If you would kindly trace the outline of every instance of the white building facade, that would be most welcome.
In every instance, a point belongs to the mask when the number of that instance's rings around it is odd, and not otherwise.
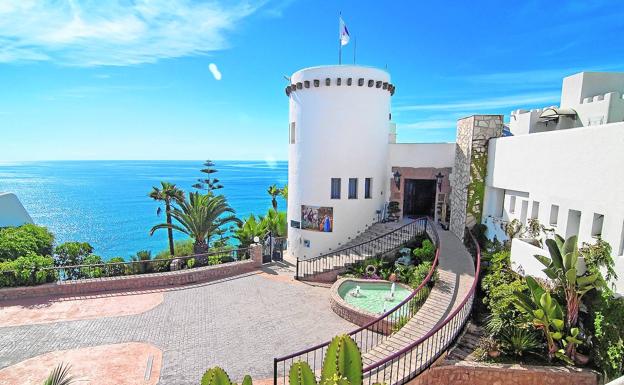
[[[398,202],[401,217],[429,216],[447,225],[459,237],[463,237],[463,229],[481,223],[486,224],[488,237],[505,240],[504,225],[515,219],[525,227],[538,223],[565,237],[577,234],[580,243],[593,243],[599,237],[611,244],[620,278],[616,290],[624,292],[624,73],[580,73],[564,79],[560,106],[512,111],[509,126],[512,136],[503,136],[503,115],[474,115],[457,121],[457,143],[397,143],[396,125],[391,121],[391,99],[395,89],[387,72],[362,66],[341,65],[307,68],[294,73],[286,90],[290,105],[289,122],[289,158],[288,249],[291,256],[301,259],[313,258],[339,248],[387,215],[388,202]],[[512,259],[517,271],[542,277],[541,267],[533,255],[548,253],[524,234],[512,242]]]
[[[504,225],[515,219],[526,228],[533,221],[564,237],[577,235],[580,243],[594,244],[598,236],[611,245],[619,278],[616,291],[624,294],[624,98],[624,73],[579,73],[563,79],[561,105],[532,111],[520,110],[511,112],[509,128],[513,136],[491,139],[489,146],[483,217],[483,223],[487,225],[489,238],[505,239]],[[535,254],[549,254],[525,233],[513,240],[511,256],[516,269],[527,274],[544,277],[542,265],[534,258]]]
[[[5,227],[21,226],[21,225],[34,222],[15,194],[6,192],[0,192],[0,228]]]

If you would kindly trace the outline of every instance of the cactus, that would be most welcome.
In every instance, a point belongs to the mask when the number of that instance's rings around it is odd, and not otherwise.
[[[251,376],[247,375],[245,375],[243,381],[242,380],[242,385],[252,385],[252,380]]]
[[[361,354],[357,344],[347,335],[340,335],[333,338],[327,349],[323,365],[321,376],[321,385],[335,384],[344,385],[342,380],[347,380],[350,385],[362,385],[362,374],[363,370]]]
[[[297,362],[292,364],[289,371],[289,385],[317,385],[316,378],[309,365],[305,362]]]
[[[201,380],[201,385],[232,385],[232,384],[228,375],[222,368],[218,367],[214,367],[206,371]]]

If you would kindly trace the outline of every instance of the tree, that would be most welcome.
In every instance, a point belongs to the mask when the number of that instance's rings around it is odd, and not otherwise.
[[[171,216],[178,223],[165,223],[154,226],[150,231],[150,235],[159,229],[170,229],[179,231],[189,236],[194,239],[193,250],[194,254],[206,254],[209,250],[210,241],[213,236],[217,234],[220,228],[225,225],[231,223],[240,223],[240,220],[233,215],[235,211],[229,206],[225,197],[221,195],[213,195],[212,193],[202,194],[198,192],[191,192],[184,201],[179,202],[179,208],[174,208],[171,212]],[[199,255],[196,259],[198,265],[205,265],[207,261],[207,257]]]
[[[234,231],[234,238],[238,240],[240,244],[240,248],[246,248],[253,243],[256,236],[262,239],[267,232],[267,223],[261,219],[257,220],[255,216],[256,215],[250,214],[250,216],[241,223],[238,226]]]
[[[281,237],[286,236],[287,230],[287,217],[286,212],[282,211],[278,211],[271,209],[269,209],[266,215],[262,218],[262,222],[267,230],[271,232],[274,237]]]
[[[199,190],[203,190],[209,193],[215,190],[223,188],[223,185],[221,185],[219,179],[215,178],[211,178],[212,174],[219,171],[215,168],[214,169],[215,164],[210,160],[206,160],[203,165],[205,167],[199,171],[207,175],[207,177],[197,179],[197,183],[195,183],[192,187]]]
[[[278,204],[277,201],[277,197],[281,195],[281,189],[276,186],[278,185],[274,184],[270,186],[269,186],[267,190],[267,192],[271,197],[273,210],[277,211]]]
[[[174,203],[178,203],[184,200],[184,192],[180,189],[175,186],[177,185],[167,182],[161,182],[161,188],[154,186],[152,190],[149,194],[149,197],[157,201],[164,202],[165,206],[166,223],[172,224],[171,213]],[[168,239],[170,255],[174,256],[174,243],[172,229],[168,228]],[[160,215],[161,211],[161,207],[158,207],[157,211],[157,215]]]
[[[50,256],[52,253],[54,238],[53,234],[48,231],[47,228],[31,224],[26,224],[16,227],[0,228],[0,261],[5,260],[13,260],[19,257],[32,253],[43,256]]]
[[[280,194],[284,200],[288,201],[288,186],[287,184],[281,189]]]

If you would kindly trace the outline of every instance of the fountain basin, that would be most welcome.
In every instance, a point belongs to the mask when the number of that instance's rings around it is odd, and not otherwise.
[[[392,309],[410,295],[413,291],[409,286],[398,283],[395,284],[394,297],[389,299],[393,282],[382,280],[372,280],[349,278],[338,279],[332,286],[331,291],[330,304],[333,311],[343,318],[359,326],[363,326],[373,321],[381,316],[384,312]],[[383,327],[384,331],[390,326],[387,321]],[[352,295],[357,292],[359,286],[359,295]]]

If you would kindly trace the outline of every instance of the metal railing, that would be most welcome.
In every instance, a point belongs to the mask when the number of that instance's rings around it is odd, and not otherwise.
[[[437,325],[425,335],[406,347],[373,364],[363,368],[365,379],[369,385],[376,382],[381,382],[391,385],[398,385],[407,383],[431,365],[435,360],[441,356],[460,334],[470,316],[480,273],[480,262],[481,254],[479,245],[473,235],[467,230],[468,237],[472,245],[468,248],[471,252],[475,266],[474,280],[469,291],[460,304],[443,322]]]
[[[429,292],[428,285],[433,277],[439,258],[439,238],[435,228],[425,218],[423,231],[428,233],[436,246],[435,258],[426,277],[412,293],[400,303],[371,322],[349,333],[359,347],[362,353],[366,353],[377,346],[398,331],[402,325],[416,313],[425,301]],[[288,368],[295,362],[304,361],[308,363],[314,372],[320,371],[326,350],[330,342],[326,342],[292,354],[274,359],[274,385],[287,385]]]
[[[218,264],[245,260],[250,258],[250,248],[244,248],[242,249],[226,249],[207,253],[184,256],[157,259],[133,261],[113,262],[94,264],[88,264],[57,266],[35,269],[32,274],[45,273],[50,279],[47,281],[56,281],[60,283],[79,280],[104,278],[142,274],[161,273],[171,271],[172,262],[176,260],[177,270],[183,269],[196,268],[201,266]],[[192,259],[194,263],[189,262]]]
[[[297,258],[295,279],[305,280],[320,274],[367,260],[392,251],[401,247],[418,236],[425,234],[428,222],[428,218],[419,218],[390,232],[381,235],[372,239],[348,247],[344,247],[328,253],[309,259],[301,259]]]

